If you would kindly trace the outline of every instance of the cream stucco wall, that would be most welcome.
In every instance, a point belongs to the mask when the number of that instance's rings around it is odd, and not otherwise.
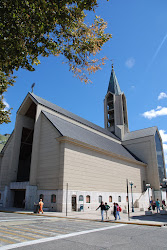
[[[38,189],[59,189],[59,178],[63,179],[62,178],[62,176],[59,176],[60,172],[60,143],[55,139],[61,135],[58,132],[48,120],[41,113],[41,122],[40,137],[39,146],[38,144],[39,149],[38,160],[37,179],[37,183]]]
[[[63,150],[60,143],[55,139],[60,136],[59,132],[56,129],[47,119],[42,113],[41,115],[41,122],[40,135],[39,146],[38,144],[39,150],[38,158],[37,179],[37,183],[38,189],[46,189],[57,190],[62,188],[63,175],[63,171],[61,171],[60,166],[60,160],[63,156]]]
[[[160,183],[159,182],[159,175],[157,165],[156,148],[155,143],[154,136],[147,136],[149,137],[145,137],[127,141],[123,142],[123,145],[129,150],[142,160],[143,162],[147,163],[147,182],[152,185],[150,186],[156,190],[159,190]]]
[[[8,142],[4,151],[4,153],[1,161],[0,176],[0,189],[3,190],[5,186],[5,185],[9,185],[9,171],[11,155],[13,148],[13,143],[14,143],[13,139],[13,135],[12,135],[9,142]]]
[[[146,167],[144,166],[118,159],[84,148],[69,143],[65,143],[64,173],[64,189],[67,182],[70,190],[80,190],[95,191],[99,190],[103,192],[122,192],[126,193],[126,179],[133,180],[135,188],[134,192],[141,193],[144,179],[146,182]]]

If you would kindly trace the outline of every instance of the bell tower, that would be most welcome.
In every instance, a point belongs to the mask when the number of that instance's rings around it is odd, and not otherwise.
[[[105,128],[111,132],[121,139],[123,139],[124,134],[128,132],[129,132],[128,125],[127,106],[126,102],[126,98],[124,94],[121,90],[116,77],[114,69],[112,64],[112,69],[109,84],[107,93],[104,100],[104,116]]]

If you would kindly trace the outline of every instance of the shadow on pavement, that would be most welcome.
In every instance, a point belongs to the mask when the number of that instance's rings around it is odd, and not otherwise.
[[[155,214],[151,214],[153,215],[147,215],[133,216],[129,217],[133,220],[135,220],[148,221],[163,222],[167,223],[167,215]]]

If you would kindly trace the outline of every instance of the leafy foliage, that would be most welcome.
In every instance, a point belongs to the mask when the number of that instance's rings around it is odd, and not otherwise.
[[[10,119],[11,109],[6,109],[6,105],[4,101],[4,92],[6,92],[9,86],[13,86],[13,85],[15,81],[15,77],[13,75],[12,77],[10,73],[5,73],[1,71],[0,72],[0,81],[1,79],[0,86],[0,124],[5,123],[3,122],[8,123],[10,122]]]
[[[1,151],[8,139],[10,135],[9,134],[1,135],[0,133],[0,153]]]
[[[96,59],[90,59],[91,55],[95,56],[100,51],[102,46],[111,38],[111,34],[105,34],[104,31],[107,25],[102,18],[96,16],[93,24],[88,26],[85,22],[86,13],[90,11],[94,11],[97,6],[97,0],[36,0],[17,0],[13,1],[9,0],[1,0],[0,7],[3,14],[1,18],[2,20],[0,24],[2,38],[0,51],[1,55],[1,63],[0,67],[2,80],[1,80],[2,84],[0,88],[6,87],[6,91],[8,86],[12,85],[14,80],[12,76],[14,70],[18,70],[20,67],[34,72],[34,65],[38,65],[40,63],[39,56],[47,57],[52,54],[56,56],[63,55],[65,59],[65,62],[69,64],[69,69],[80,79],[86,83],[89,82],[88,75],[93,72],[96,72],[104,62],[106,58]],[[1,91],[1,96],[3,96],[3,91]]]

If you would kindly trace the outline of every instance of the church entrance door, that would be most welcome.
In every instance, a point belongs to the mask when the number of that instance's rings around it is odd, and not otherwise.
[[[20,208],[24,208],[25,202],[25,190],[15,190],[14,199],[14,207]]]
[[[72,198],[72,211],[76,211],[76,206],[77,208],[76,203],[76,195],[73,195]]]

